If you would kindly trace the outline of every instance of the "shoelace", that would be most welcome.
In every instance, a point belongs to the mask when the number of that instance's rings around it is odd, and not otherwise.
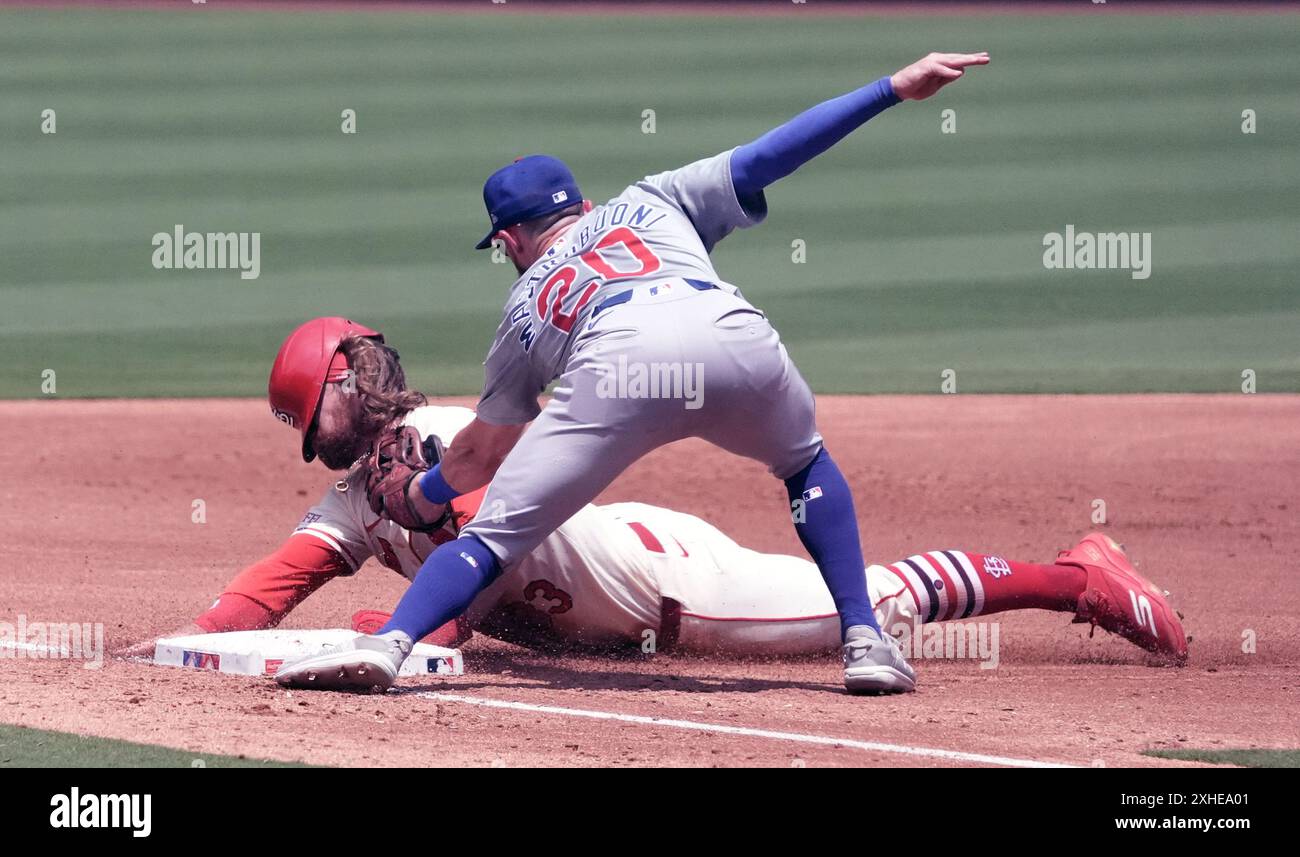
[[[881,642],[862,637],[856,637],[845,643],[844,647],[848,653],[868,652]]]
[[[1082,615],[1082,611],[1076,614],[1076,621],[1090,623],[1089,640],[1094,637],[1096,629],[1099,625],[1098,616],[1104,614],[1109,608],[1109,600],[1105,594],[1098,590],[1092,590],[1085,593],[1084,603],[1088,611],[1087,615]],[[1089,601],[1089,594],[1093,596]]]

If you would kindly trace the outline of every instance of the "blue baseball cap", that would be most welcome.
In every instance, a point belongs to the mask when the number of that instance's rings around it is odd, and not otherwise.
[[[530,155],[518,159],[513,163],[494,172],[484,183],[483,198],[493,227],[476,246],[476,250],[488,248],[494,235],[503,229],[582,202],[583,198],[574,177],[568,167],[559,159],[545,155]]]

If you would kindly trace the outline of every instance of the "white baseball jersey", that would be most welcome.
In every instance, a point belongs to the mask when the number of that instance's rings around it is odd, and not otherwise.
[[[679,651],[747,656],[799,655],[839,651],[842,631],[835,605],[816,565],[808,559],[786,555],[761,553],[741,546],[709,522],[688,514],[641,503],[620,503],[596,508],[600,512],[637,530],[650,561],[650,571],[670,609],[664,609],[664,622],[674,627],[660,627]],[[891,630],[899,623],[910,623],[917,610],[913,599],[899,575],[884,566],[873,565],[865,569],[868,589],[880,627]]]

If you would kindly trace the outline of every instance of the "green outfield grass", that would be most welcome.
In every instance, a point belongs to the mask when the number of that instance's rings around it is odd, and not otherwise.
[[[720,244],[717,268],[771,315],[811,383],[821,392],[937,392],[942,369],[956,369],[959,392],[1238,391],[1244,368],[1256,371],[1259,392],[1300,390],[1300,72],[1300,15],[1180,18],[1123,15],[867,18],[638,18],[391,12],[263,12],[181,4],[171,10],[3,9],[0,18],[0,397],[40,397],[42,369],[56,370],[58,396],[261,395],[276,345],[293,325],[315,314],[346,314],[384,329],[403,354],[413,383],[434,394],[474,393],[513,270],[470,249],[487,225],[479,194],[483,177],[518,154],[544,150],[569,160],[589,197],[603,201],[634,179],[748,141],[807,106],[883,75],[930,49],[990,49],[995,61],[928,103],[895,108],[769,192],[770,221]],[[154,271],[150,237],[179,223],[198,231],[261,231],[262,274],[252,282],[231,271]],[[1069,223],[1082,230],[1152,232],[1153,275],[1141,282],[1122,271],[1045,271],[1041,238]],[[939,133],[942,109],[957,110],[957,134]],[[57,134],[40,134],[41,110],[56,110]],[[357,111],[358,134],[339,132],[344,108]],[[1258,134],[1241,134],[1242,110],[1257,111]],[[642,134],[642,110],[656,110],[657,134]],[[807,264],[791,263],[793,241],[807,242]]]
[[[1225,750],[1193,749],[1179,750],[1151,750],[1143,751],[1143,755],[1166,759],[1201,762],[1212,764],[1248,767],[1288,768],[1300,768],[1300,750],[1292,749],[1229,749]]]
[[[0,768],[11,767],[62,768],[184,767],[233,768],[304,767],[298,764],[198,753],[125,741],[82,736],[59,732],[0,724]]]

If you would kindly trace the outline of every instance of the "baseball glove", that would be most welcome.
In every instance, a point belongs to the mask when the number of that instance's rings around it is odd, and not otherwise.
[[[411,504],[408,492],[411,481],[424,473],[439,461],[443,450],[435,436],[424,441],[415,427],[396,425],[385,428],[377,439],[366,461],[366,494],[371,510],[406,529],[428,533],[441,528],[451,516],[450,506],[445,508],[442,515],[435,521],[425,521]]]

